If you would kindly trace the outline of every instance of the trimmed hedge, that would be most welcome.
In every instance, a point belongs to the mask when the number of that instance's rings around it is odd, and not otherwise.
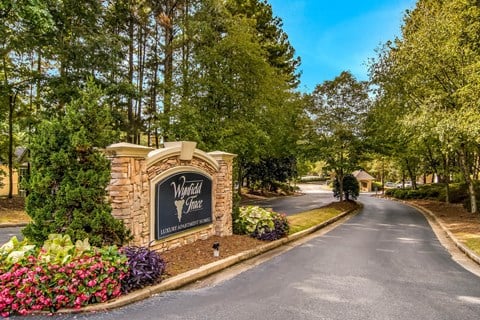
[[[386,190],[385,195],[404,200],[417,199],[430,199],[444,202],[446,199],[446,188],[444,184],[428,184],[426,185],[421,185],[416,189],[390,189]],[[449,186],[449,197],[451,203],[463,203],[464,207],[468,209],[470,208],[470,201],[466,184],[462,183],[451,183]],[[480,205],[480,183],[476,182],[475,186],[476,194],[479,200]]]

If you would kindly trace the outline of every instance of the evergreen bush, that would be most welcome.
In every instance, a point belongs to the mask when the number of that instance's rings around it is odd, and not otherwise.
[[[112,217],[110,204],[106,202],[106,188],[110,180],[110,162],[98,148],[104,148],[115,140],[115,133],[110,126],[111,120],[109,109],[102,102],[102,92],[90,82],[79,98],[67,105],[65,115],[61,118],[42,121],[33,135],[29,146],[31,154],[31,175],[26,185],[28,193],[26,201],[26,211],[33,221],[23,230],[23,234],[37,244],[42,244],[51,233],[68,234],[73,241],[89,238],[91,244],[100,247],[113,244],[120,245],[129,239],[129,233],[121,221]]]
[[[5,170],[4,172],[1,168],[0,170],[0,188],[4,186],[3,180],[6,175]]]
[[[356,200],[359,195],[359,183],[357,179],[352,174],[348,174],[343,177],[343,193],[345,197],[345,200]],[[340,185],[338,179],[335,179],[333,185],[333,189],[334,195],[336,198],[340,198]]]
[[[446,189],[444,184],[427,184],[420,186],[417,190],[400,188],[398,189],[392,189],[386,190],[385,195],[404,200],[415,199],[431,199],[445,202],[446,197],[445,193]],[[462,203],[466,209],[470,208],[470,200],[468,196],[467,186],[463,183],[451,183],[449,186],[450,203]],[[480,196],[480,183],[476,187],[477,196]]]

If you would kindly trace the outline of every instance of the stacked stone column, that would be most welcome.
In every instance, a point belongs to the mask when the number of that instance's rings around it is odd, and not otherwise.
[[[111,146],[107,148],[107,154],[110,158],[111,162],[111,179],[110,184],[107,189],[110,199],[112,207],[112,215],[116,218],[122,220],[127,228],[131,231],[134,245],[148,245],[150,238],[150,231],[149,208],[150,202],[148,176],[146,174],[145,165],[147,154],[154,149],[125,143],[119,143]]]
[[[232,183],[233,179],[233,159],[235,155],[218,151],[209,153],[219,164],[220,168],[217,177],[215,187],[214,218],[215,234],[221,236],[232,235],[232,229],[233,191],[233,187]]]

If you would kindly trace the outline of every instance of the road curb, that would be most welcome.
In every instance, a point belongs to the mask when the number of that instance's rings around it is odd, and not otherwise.
[[[125,306],[145,299],[165,291],[174,290],[218,272],[234,265],[252,258],[311,234],[361,209],[362,205],[359,202],[360,208],[344,212],[320,224],[296,233],[284,238],[267,243],[259,247],[226,258],[203,266],[194,270],[189,271],[167,279],[158,284],[141,289],[107,302],[87,306],[80,309],[63,309],[57,310],[55,314],[66,314],[96,312],[105,311]]]
[[[1,225],[0,223],[0,228],[6,228],[19,227],[23,227],[27,226],[28,223],[2,223]]]
[[[442,223],[434,213],[427,209],[418,205],[407,202],[403,202],[406,204],[417,209],[425,215],[427,215],[443,230],[446,235],[455,245],[459,250],[463,252],[466,256],[479,265],[480,265],[480,256],[479,256],[456,238],[454,234]]]

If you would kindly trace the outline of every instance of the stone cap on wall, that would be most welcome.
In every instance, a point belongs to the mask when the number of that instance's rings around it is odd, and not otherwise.
[[[216,158],[209,154],[201,150],[196,148],[196,143],[188,141],[179,141],[177,142],[172,142],[164,143],[164,148],[154,150],[148,153],[146,160],[146,164],[147,168],[151,167],[156,163],[162,160],[173,156],[177,156],[183,161],[190,161],[195,157],[200,159],[204,161],[213,167],[217,171],[219,170],[220,166]]]
[[[215,159],[222,160],[231,160],[237,156],[236,154],[228,153],[220,151],[215,151],[207,153]]]
[[[105,149],[108,156],[125,157],[142,158],[146,159],[146,164],[147,168],[152,166],[159,161],[174,156],[178,156],[183,161],[190,161],[194,156],[208,163],[218,171],[220,166],[219,165],[218,160],[231,160],[237,155],[220,151],[215,151],[207,153],[201,150],[196,148],[196,142],[186,141],[177,141],[173,142],[168,142],[164,143],[165,148],[156,149],[149,147],[123,142],[110,145]]]
[[[121,142],[123,143],[117,143],[106,147],[106,151],[107,155],[121,157],[128,157],[145,158],[154,148],[128,143]]]

